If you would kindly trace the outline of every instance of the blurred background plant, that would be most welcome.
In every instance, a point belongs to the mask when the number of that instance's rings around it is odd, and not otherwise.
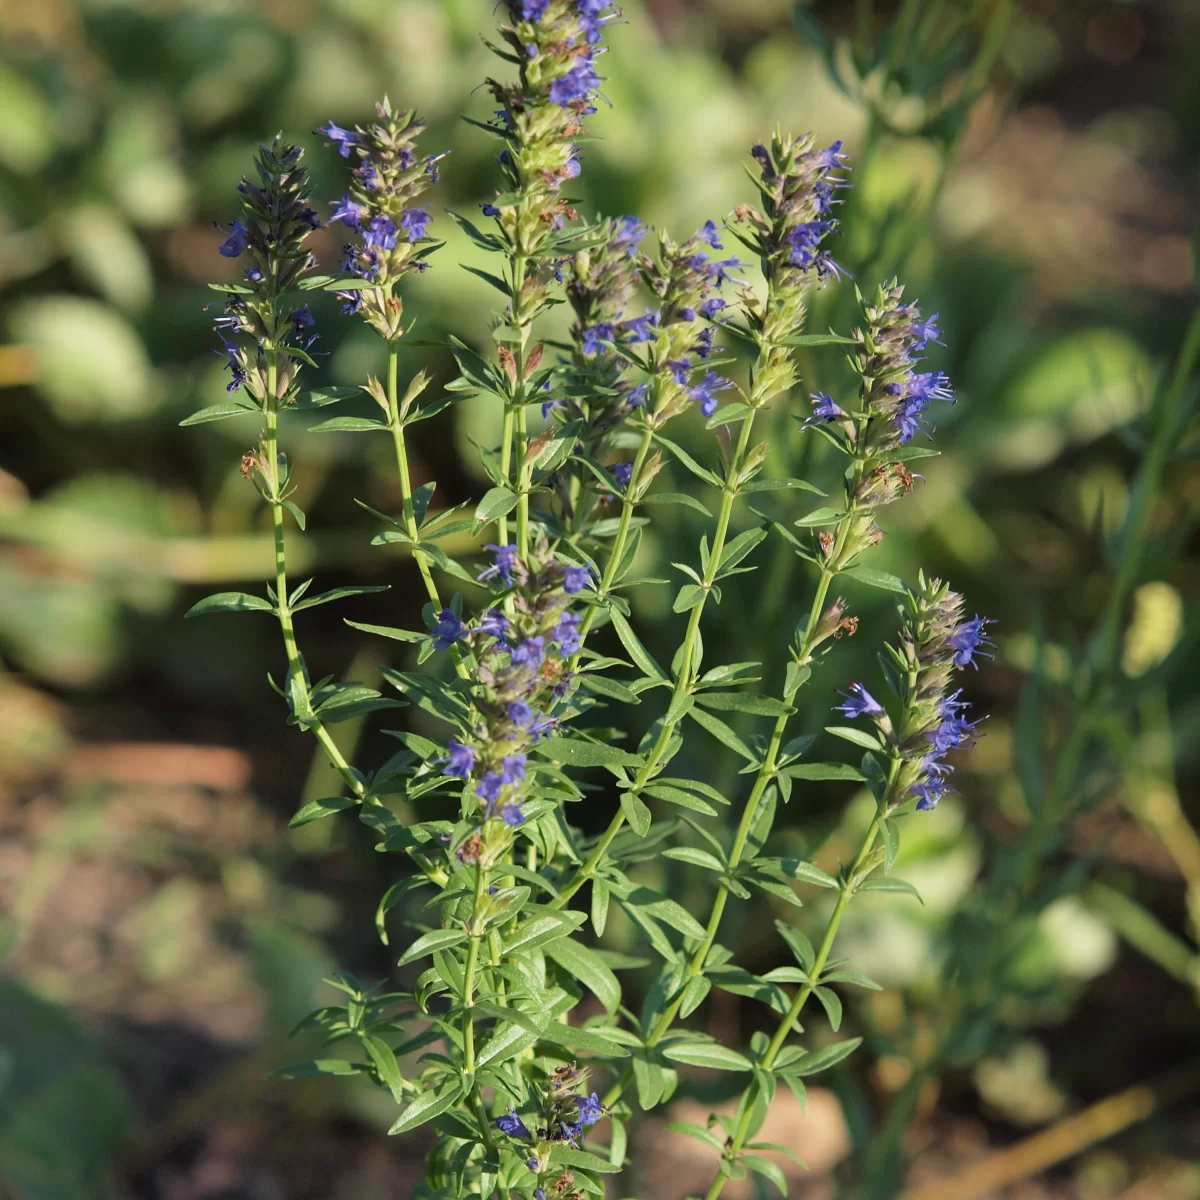
[[[613,107],[596,114],[581,191],[585,211],[632,212],[681,235],[741,198],[744,151],[771,124],[847,141],[858,235],[837,256],[866,290],[897,272],[946,329],[947,370],[964,402],[944,417],[925,481],[891,521],[878,566],[897,571],[918,560],[999,620],[999,658],[971,682],[987,733],[959,772],[960,793],[907,829],[901,868],[926,900],[903,913],[863,897],[844,925],[842,952],[887,986],[846,1016],[868,1045],[799,1112],[781,1097],[762,1136],[797,1148],[812,1170],[781,1161],[795,1194],[965,1196],[1200,1197],[1197,1146],[1200,843],[1197,839],[1196,442],[1195,196],[1200,178],[1200,14],[1187,3],[1042,0],[819,0],[652,0],[630,4],[603,63]],[[491,194],[491,144],[457,115],[483,116],[490,6],[475,0],[312,0],[311,4],[45,0],[0,5],[0,736],[0,885],[3,949],[0,1013],[0,1192],[24,1198],[402,1196],[421,1171],[382,1136],[392,1116],[367,1089],[268,1083],[284,1033],[319,999],[333,963],[375,979],[395,956],[362,936],[389,878],[368,832],[347,821],[283,830],[289,813],[332,786],[299,731],[283,732],[263,677],[280,656],[252,622],[181,622],[182,612],[215,584],[255,584],[271,574],[272,541],[237,465],[254,432],[234,421],[182,432],[178,420],[225,395],[204,317],[229,188],[258,139],[365,119],[378,93],[421,107],[432,145],[453,145],[440,198],[464,212]],[[288,547],[296,570],[394,587],[359,604],[356,619],[418,624],[423,595],[411,561],[370,548],[374,520],[348,500],[398,507],[385,450],[335,435],[306,441],[292,482],[316,521]],[[454,265],[475,253],[448,220],[438,223],[450,241],[409,306],[427,340],[451,327],[486,345],[487,285]],[[420,427],[413,470],[451,504],[483,493],[459,449],[493,433],[484,402]],[[783,815],[798,851],[832,868],[851,852],[871,809],[822,784],[794,800]],[[754,586],[711,613],[710,642],[742,642],[745,612],[763,629],[794,621],[793,559],[783,543]],[[657,1124],[640,1135],[640,1194],[667,1197],[706,1187],[712,1166]],[[380,369],[377,344],[326,301],[316,309],[325,382],[345,385]],[[380,652],[322,608],[304,638],[314,675],[369,676]],[[774,966],[773,908],[760,899],[727,934],[747,966]],[[752,1015],[730,997],[712,1009],[713,1034],[744,1041]],[[675,619],[647,588],[635,615],[651,649]],[[848,327],[849,288],[823,295],[809,328]],[[772,443],[781,460],[814,453],[795,421],[779,420]],[[812,353],[802,392],[833,389],[837,358]],[[648,575],[677,555],[666,523],[643,546]],[[722,1095],[685,1090],[670,1116],[700,1121]],[[312,154],[318,195],[340,195],[336,155]],[[864,622],[890,622],[887,597],[867,590],[853,600]],[[445,384],[454,364],[430,349],[413,355]],[[337,727],[345,743],[377,737],[368,721]],[[826,917],[816,902],[793,919],[811,931]],[[662,860],[644,867],[658,887],[675,883]],[[340,249],[329,229],[314,238],[326,262]],[[826,723],[818,686],[808,727]],[[699,420],[680,440],[707,445]],[[684,509],[677,538],[696,540]]]

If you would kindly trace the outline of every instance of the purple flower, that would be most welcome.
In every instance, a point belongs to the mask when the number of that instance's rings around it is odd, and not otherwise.
[[[703,379],[689,390],[688,394],[691,399],[699,402],[702,414],[707,418],[712,416],[718,405],[717,393],[728,389],[733,386],[731,381],[710,370],[706,374]]]
[[[493,608],[488,610],[480,620],[477,626],[477,631],[481,634],[499,639],[506,638],[509,632],[510,624],[507,618],[500,610]]]
[[[535,742],[547,736],[556,727],[559,722],[557,717],[545,715],[538,715],[529,728],[529,733]]]
[[[498,575],[503,581],[505,586],[511,588],[513,584],[511,572],[518,561],[518,550],[516,546],[508,544],[502,546],[488,543],[484,548],[493,551],[495,558],[494,565],[488,568],[477,577],[480,582],[494,578]]]
[[[475,752],[474,748],[460,743],[453,738],[448,742],[449,755],[443,770],[443,774],[459,778],[464,780],[468,778],[474,765],[475,757]]]
[[[521,15],[522,19],[535,22],[539,21],[545,13],[548,6],[549,0],[523,0],[521,7]]]
[[[699,307],[699,311],[701,315],[711,320],[716,319],[716,313],[726,307],[726,301],[720,297],[712,297],[702,303]]]
[[[496,217],[500,215],[501,210],[495,205],[489,202],[482,204],[481,209],[483,216]]]
[[[992,658],[992,655],[981,647],[994,647],[994,641],[986,635],[986,627],[989,620],[976,615],[972,620],[961,623],[947,638],[947,643],[955,650],[954,665],[961,668],[971,665],[977,668],[977,664],[973,662],[973,656]]]
[[[947,790],[945,782],[937,776],[932,776],[921,780],[910,788],[910,794],[920,797],[916,806],[919,811],[929,811],[936,807],[938,803]]]
[[[510,1136],[528,1139],[530,1135],[520,1118],[516,1115],[515,1110],[510,1109],[509,1113],[496,1119],[496,1124],[499,1129]]]
[[[400,226],[407,233],[410,244],[425,236],[427,227],[432,219],[427,208],[415,208],[406,211],[401,215]]]
[[[627,401],[629,407],[634,408],[644,406],[646,403],[648,392],[648,384],[643,383],[636,386],[628,392]]]
[[[465,629],[459,617],[449,608],[443,608],[438,615],[437,622],[433,631],[435,649],[442,651],[448,650],[455,642],[464,636]]]
[[[397,243],[396,226],[387,216],[377,215],[371,219],[363,236],[364,244],[370,248],[389,250],[394,249]]]
[[[652,341],[655,335],[654,331],[658,324],[661,315],[658,310],[648,310],[643,316],[631,318],[622,323],[622,330],[631,344],[636,344]]]
[[[911,327],[912,333],[916,339],[915,349],[924,349],[930,341],[942,344],[940,340],[941,331],[935,323],[939,314],[935,312],[928,319],[914,321]]]
[[[614,250],[622,252],[631,257],[635,254],[638,246],[647,233],[647,229],[635,216],[623,216],[617,220],[611,244]]]
[[[585,59],[579,62],[563,75],[553,81],[550,86],[549,95],[551,102],[565,108],[575,103],[587,101],[593,91],[599,87],[599,78],[590,60]]]
[[[235,392],[240,389],[247,379],[247,374],[241,360],[240,349],[235,342],[223,341],[224,351],[227,357],[226,367],[230,370],[232,378],[226,386],[227,392]]]
[[[811,417],[803,423],[806,428],[820,421],[830,422],[846,415],[844,411],[835,403],[830,395],[826,393],[814,393],[809,395],[813,403],[813,412]]]
[[[525,779],[526,758],[525,754],[516,754],[503,758],[502,763],[501,782],[506,785],[514,785]]]
[[[508,719],[520,727],[526,727],[530,725],[535,715],[534,709],[524,700],[517,700],[509,703],[506,710]]]
[[[846,697],[846,702],[840,706],[835,706],[834,711],[842,712],[847,718],[856,718],[862,715],[875,716],[880,716],[884,714],[884,709],[866,690],[860,682],[850,685],[849,693],[838,693]]]
[[[352,146],[358,144],[357,135],[353,132],[339,127],[331,119],[325,126],[317,127],[313,132],[324,135],[329,141],[337,146],[339,154],[344,158],[349,158]]]
[[[691,364],[688,358],[667,360],[667,365],[675,382],[681,386],[686,385],[688,381],[688,376]]]
[[[502,805],[499,810],[499,814],[504,823],[514,827],[519,825],[524,821],[524,816],[521,803],[518,800]]]
[[[315,326],[315,320],[307,304],[300,307],[289,314],[288,320],[292,322],[298,331]]]
[[[827,171],[840,168],[848,156],[840,151],[843,144],[842,139],[837,139],[826,149],[818,152],[816,159],[818,166]]]
[[[607,341],[611,341],[615,338],[616,328],[614,324],[607,322],[601,322],[584,330],[582,335],[581,348],[584,354],[589,356],[603,353],[606,348],[603,343]]]
[[[252,266],[247,269],[246,274],[248,280],[255,283],[263,282],[264,274],[260,268],[256,266]]]
[[[628,489],[633,474],[633,464],[630,460],[614,464],[609,467],[609,471],[616,481],[620,490],[623,492]]]
[[[475,795],[488,802],[489,808],[499,797],[503,784],[501,776],[498,772],[491,771],[487,773],[476,787]]]
[[[563,588],[566,593],[572,595],[577,594],[590,584],[593,572],[591,566],[578,566],[566,565],[563,571]]]
[[[579,1097],[577,1101],[579,1122],[584,1126],[591,1126],[600,1120],[603,1112],[597,1093],[593,1092],[589,1097]]]
[[[546,1195],[545,1190],[539,1187],[534,1189],[533,1196],[533,1200],[546,1200]]]
[[[231,258],[235,258],[239,256],[247,249],[249,233],[244,223],[239,220],[235,220],[230,229],[228,238],[218,247],[220,255]]]
[[[363,215],[362,210],[352,202],[348,195],[344,195],[339,201],[333,202],[334,210],[330,217],[330,222],[339,220],[351,228],[357,230]]]
[[[704,225],[696,236],[707,243],[715,249],[724,249],[723,245],[719,238],[718,228],[712,219],[706,221]]]
[[[512,652],[511,661],[513,665],[539,667],[544,659],[544,637],[539,635],[523,640]]]
[[[561,650],[564,655],[571,655],[577,652],[582,644],[579,628],[581,618],[575,614],[564,613],[560,618],[552,634],[552,639],[559,644]]]

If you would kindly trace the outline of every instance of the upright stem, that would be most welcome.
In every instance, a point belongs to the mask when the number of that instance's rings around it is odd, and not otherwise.
[[[809,975],[810,981],[799,989],[778,1026],[759,1064],[763,1070],[770,1072],[788,1036],[816,987],[835,940],[841,922],[857,884],[857,877],[874,846],[879,830],[882,814],[880,809],[873,819],[840,893],[828,923]],[[753,1115],[753,1105],[746,1104],[733,1136],[726,1145],[726,1157],[732,1160],[739,1154],[745,1143]],[[718,1172],[705,1196],[705,1200],[715,1200],[721,1194],[727,1177]]]
[[[506,482],[511,480],[512,455],[515,420],[515,411],[509,406],[505,406],[502,424],[500,474]],[[497,542],[501,545],[508,545],[509,527],[508,517],[505,513],[499,517],[497,523]]]
[[[413,502],[413,495],[404,428],[399,408],[398,375],[399,344],[390,340],[387,344],[387,397],[389,408],[389,422],[392,434],[402,498],[402,518],[426,592],[435,609],[440,610],[443,604],[424,551],[420,544],[420,533]],[[451,657],[460,678],[467,678],[468,673],[460,647],[456,643],[450,647]]]
[[[287,686],[286,690],[294,706],[302,701],[304,711],[296,714],[303,717],[332,764],[354,795],[362,797],[365,792],[364,785],[347,762],[328,731],[312,711],[307,681],[297,644],[289,601],[284,522],[279,466],[277,381],[278,371],[277,350],[267,349],[268,396],[264,408],[267,476],[270,488],[269,503],[272,515],[275,553],[275,588],[277,596],[277,614],[284,641],[288,663]]]
[[[463,984],[463,1073],[469,1089],[470,1104],[480,1124],[485,1144],[490,1150],[493,1144],[490,1125],[475,1078],[476,1070],[476,1054],[474,1036],[474,1018],[473,1014],[475,979],[479,958],[480,945],[483,938],[482,932],[473,932],[470,937]],[[486,891],[489,873],[477,864],[475,879],[473,915],[478,913],[482,898]]]
[[[525,462],[527,454],[528,442],[526,409],[523,403],[516,411],[517,465],[518,481],[517,542],[518,550],[523,559],[529,553],[529,497],[530,475]]]

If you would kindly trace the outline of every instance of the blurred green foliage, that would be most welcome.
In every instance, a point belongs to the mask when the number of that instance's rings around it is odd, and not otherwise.
[[[852,1016],[873,1050],[836,1084],[856,1146],[847,1187],[864,1164],[893,1192],[901,1171],[875,1132],[890,1110],[943,1132],[958,1114],[1023,1122],[1021,1090],[1044,1121],[1069,1100],[1097,1098],[1198,1050],[1194,1010],[1200,863],[1187,857],[1198,739],[1194,429],[1177,420],[1147,496],[1134,489],[1193,305],[1187,196],[1200,177],[1195,15],[1165,4],[821,3],[794,12],[785,0],[631,3],[605,60],[607,106],[595,117],[579,194],[586,212],[632,213],[681,235],[745,197],[744,152],[774,125],[845,139],[853,156],[857,237],[839,255],[864,289],[897,272],[946,329],[943,365],[959,393],[919,489],[895,519],[877,565],[902,575],[932,567],[1000,623],[1000,657],[970,682],[988,734],[958,768],[960,796],[907,828],[901,871],[923,892],[924,908],[865,897],[845,925],[843,951],[888,988]],[[390,970],[389,954],[367,940],[375,898],[388,882],[362,831],[328,822],[289,835],[229,836],[237,804],[270,826],[331,786],[298,733],[286,733],[263,677],[280,656],[251,621],[182,623],[181,612],[216,583],[255,584],[270,572],[271,540],[238,465],[252,431],[234,422],[181,433],[178,420],[225,395],[204,307],[234,186],[256,141],[282,128],[308,145],[319,195],[334,199],[341,162],[305,132],[328,118],[351,124],[385,91],[429,120],[428,147],[453,146],[437,205],[470,211],[495,185],[490,142],[456,118],[485,115],[489,6],[476,0],[45,1],[0,7],[0,656],[0,804],[9,973],[0,1003],[0,1181],[31,1199],[165,1194],[155,1162],[185,1172],[190,1142],[218,1124],[227,1092],[211,1085],[208,1043],[224,1065],[261,1079],[282,1054],[272,1042],[309,1004],[329,960],[373,977]],[[289,451],[310,529],[288,549],[297,570],[394,585],[353,614],[362,621],[412,623],[421,604],[409,563],[369,548],[374,522],[350,498],[387,510],[396,499],[385,455],[353,438],[294,436]],[[964,970],[961,913],[1007,899],[1021,890],[1021,918],[988,982],[987,1018],[944,1055],[929,1057]],[[440,217],[446,247],[405,299],[424,339],[454,331],[482,343],[491,301],[460,232]],[[785,546],[705,623],[713,651],[786,632],[809,600]],[[415,453],[444,505],[479,495],[468,439],[487,439],[499,416],[476,400],[424,428]],[[140,776],[80,754],[96,743],[203,744],[249,754],[255,787],[244,779]],[[95,932],[98,958],[55,967],[51,941],[79,936],[71,920],[45,927],[65,888],[102,896],[95,865],[117,863],[136,921]],[[841,785],[818,785],[789,806],[787,838],[834,867],[870,817]],[[323,382],[352,385],[379,368],[374,344],[328,300],[317,307]],[[314,674],[370,671],[372,652],[323,608],[302,632]],[[809,689],[816,699],[874,671],[874,647],[894,626],[886,597],[848,594],[862,620],[852,673]],[[740,910],[728,938],[749,965],[771,965],[766,908]],[[327,1129],[326,1101],[272,1087],[270,1102],[283,1129]],[[643,541],[644,574],[659,574],[697,529],[688,512]],[[199,832],[176,814],[165,854],[160,820],[136,797],[176,795],[185,810],[227,794]],[[772,452],[819,477],[823,461],[788,413],[778,413]],[[676,637],[666,600],[647,588],[636,615],[647,646]],[[854,314],[846,284],[819,297],[809,327],[846,329]],[[804,390],[837,389],[837,354],[813,349]],[[387,1116],[349,1088],[335,1102],[377,1135]],[[219,1021],[180,998],[196,974],[210,985],[210,1006],[250,1014]],[[1082,715],[1098,712],[1079,764],[1063,767],[1061,748]],[[144,1031],[177,1023],[200,1039],[165,1049]],[[1037,840],[1037,797],[1071,792]],[[453,364],[432,349],[409,355],[447,383]],[[129,814],[138,835],[118,852],[108,836]],[[1195,370],[1181,378],[1177,413],[1195,398]],[[1128,1148],[1133,1166],[1173,1140]],[[126,936],[139,951],[128,962],[107,945]],[[820,900],[799,914],[801,927],[820,927]],[[666,889],[677,882],[662,861],[646,867]],[[331,229],[319,246],[329,261],[340,248]]]

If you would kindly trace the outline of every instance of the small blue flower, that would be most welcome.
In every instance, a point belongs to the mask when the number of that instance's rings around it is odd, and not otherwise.
[[[682,386],[687,384],[691,364],[688,358],[667,360],[666,364],[670,370],[672,377],[676,383]]]
[[[808,427],[819,422],[830,422],[846,415],[844,411],[835,403],[830,395],[822,392],[810,394],[810,398],[813,404],[812,416],[804,422],[804,428]]]
[[[718,312],[726,307],[726,301],[720,297],[712,297],[702,303],[699,307],[699,311],[701,315],[711,320],[715,319]]]
[[[433,631],[435,649],[442,651],[448,650],[454,643],[465,635],[465,629],[459,617],[449,608],[443,608],[438,615],[437,622]]]
[[[546,1200],[546,1195],[545,1190],[539,1187],[534,1189],[533,1194],[533,1200]]]
[[[614,232],[611,244],[614,250],[622,252],[631,258],[636,252],[638,246],[648,232],[647,227],[637,218],[633,216],[624,216],[617,219],[617,226]]]
[[[488,543],[484,548],[493,551],[495,558],[494,565],[488,568],[477,577],[480,582],[494,578],[498,575],[503,580],[505,587],[513,587],[512,570],[518,561],[518,550],[515,545],[507,544],[502,546]]]
[[[648,342],[654,339],[660,316],[659,310],[648,310],[643,316],[631,318],[622,323],[622,330],[631,344]]]
[[[331,120],[324,126],[317,127],[314,132],[325,136],[329,142],[337,146],[339,154],[344,158],[349,158],[353,146],[358,144],[357,135],[352,131],[341,128]]]
[[[477,629],[481,634],[499,639],[503,639],[507,637],[511,627],[507,617],[500,610],[493,608],[486,612],[477,625]]]
[[[605,342],[610,342],[615,338],[616,328],[614,324],[607,322],[601,322],[584,330],[582,335],[581,348],[584,354],[590,356],[604,353],[606,349]]]
[[[579,1097],[577,1101],[578,1105],[578,1117],[582,1126],[592,1126],[602,1118],[603,1110],[597,1093],[593,1092],[589,1097]]]
[[[528,727],[535,717],[535,711],[525,700],[517,700],[509,703],[506,709],[508,719],[520,727]]]
[[[501,209],[489,202],[481,205],[482,215],[490,217],[496,217],[500,215]]]
[[[530,736],[536,742],[547,736],[558,724],[560,720],[556,717],[545,715],[538,715],[529,727]]]
[[[514,801],[502,805],[499,810],[499,814],[504,823],[514,827],[519,825],[524,821],[524,816],[521,803],[518,801]]]
[[[260,268],[256,266],[252,266],[247,269],[246,274],[247,279],[251,282],[258,283],[262,282],[264,278],[264,274]]]
[[[475,794],[489,803],[489,807],[499,798],[503,784],[501,776],[498,772],[491,771],[486,774],[477,786]]]
[[[512,651],[512,665],[539,667],[544,659],[544,637],[539,635],[524,640]]]
[[[288,320],[293,323],[298,331],[315,326],[315,319],[307,304],[300,307],[289,314]]]
[[[568,594],[574,595],[580,592],[590,584],[593,571],[590,566],[578,566],[566,565],[563,571],[563,590]]]
[[[838,693],[846,697],[846,702],[840,706],[835,706],[834,711],[842,712],[847,718],[856,718],[863,715],[874,716],[884,715],[884,709],[866,690],[861,683],[853,683],[848,691],[853,694]]]
[[[628,489],[633,474],[633,464],[630,460],[614,464],[609,467],[609,472],[613,476],[622,492]]]
[[[459,778],[464,780],[468,778],[474,765],[475,757],[475,752],[474,748],[460,743],[453,738],[448,742],[449,755],[443,770],[443,774]]]
[[[569,656],[577,652],[582,644],[579,627],[581,618],[575,614],[564,613],[560,618],[552,634],[553,641],[557,642],[562,653]]]
[[[239,256],[247,249],[249,234],[247,227],[239,220],[235,220],[230,229],[228,238],[218,247],[220,255],[231,258],[235,258]]]
[[[706,418],[712,416],[718,405],[717,392],[727,390],[733,386],[731,381],[710,370],[706,374],[703,379],[689,390],[688,394],[691,399],[699,402],[701,411]]]
[[[529,1139],[530,1133],[514,1110],[510,1109],[509,1113],[496,1119],[496,1124],[501,1131],[511,1136]]]
[[[936,322],[939,314],[935,312],[927,319],[914,321],[911,328],[916,340],[916,349],[924,349],[930,341],[942,344],[940,340],[941,329],[937,327]]]
[[[514,785],[524,780],[526,771],[526,757],[523,753],[504,757],[502,763],[501,782],[506,785]]]
[[[579,62],[564,74],[551,83],[549,91],[549,99],[555,104],[565,108],[575,104],[587,102],[592,92],[599,87],[599,78],[590,60],[585,60]]]
[[[545,13],[548,6],[549,0],[522,0],[521,11],[521,16],[523,20],[536,22],[540,20]]]
[[[921,811],[929,811],[936,807],[938,803],[947,790],[945,782],[937,776],[932,776],[918,782],[910,788],[910,793],[919,797],[916,807]]]
[[[630,408],[642,407],[646,404],[648,392],[648,384],[642,383],[631,389],[627,397],[627,403]]]
[[[698,233],[697,237],[716,249],[725,249],[719,237],[718,228],[712,219],[706,221],[704,225]]]
[[[427,208],[416,208],[404,211],[400,219],[400,226],[407,233],[410,244],[425,236],[427,227],[432,219]]]
[[[364,244],[368,247],[389,250],[395,249],[397,242],[396,226],[389,217],[378,215],[371,219],[363,235]]]
[[[972,620],[961,623],[947,638],[947,643],[955,650],[954,665],[960,669],[972,664],[977,670],[977,664],[973,662],[973,657],[977,656],[989,658],[993,656],[981,647],[994,647],[994,641],[986,635],[986,626],[992,622],[977,615]]]
[[[363,213],[357,205],[353,203],[348,195],[344,195],[339,201],[333,202],[334,210],[330,216],[330,222],[339,220],[351,228],[356,230],[359,228]]]

